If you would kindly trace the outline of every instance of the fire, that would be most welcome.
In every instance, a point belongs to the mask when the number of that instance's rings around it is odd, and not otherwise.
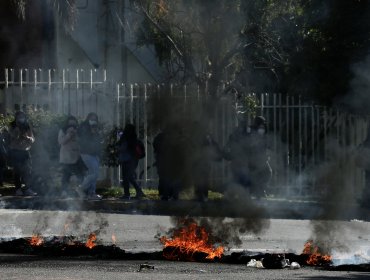
[[[37,235],[33,235],[30,240],[30,242],[29,240],[30,245],[35,246],[39,246],[43,244],[44,243],[44,239],[41,236]]]
[[[96,246],[96,243],[95,242],[97,238],[96,239],[96,235],[95,233],[91,233],[88,238],[87,243],[86,241],[85,246],[91,249]]]
[[[304,248],[302,254],[305,254],[309,256],[306,262],[309,265],[317,266],[318,265],[328,264],[331,263],[332,259],[333,258],[329,255],[324,255],[320,253],[320,250],[318,246],[314,246],[313,243],[313,241],[307,241],[304,246]]]
[[[209,235],[204,228],[199,226],[195,223],[189,223],[191,224],[182,227],[175,231],[173,235],[172,239],[168,238],[164,236],[160,238],[161,243],[164,244],[165,248],[171,247],[174,248],[173,253],[164,253],[164,257],[171,260],[176,260],[182,257],[188,258],[189,256],[191,260],[194,253],[202,253],[207,254],[206,259],[212,260],[216,257],[219,258],[223,255],[224,247],[220,246],[215,248],[209,241]]]
[[[114,233],[112,235],[112,240],[113,244],[116,244],[116,237]]]

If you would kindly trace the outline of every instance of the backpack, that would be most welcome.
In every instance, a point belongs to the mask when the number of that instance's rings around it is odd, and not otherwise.
[[[145,155],[145,147],[142,141],[138,140],[137,141],[137,142],[135,146],[135,155],[137,159],[141,159],[145,157],[146,153]]]

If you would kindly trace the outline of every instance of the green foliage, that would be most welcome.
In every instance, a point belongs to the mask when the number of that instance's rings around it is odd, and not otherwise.
[[[103,132],[104,140],[103,145],[104,147],[102,161],[103,164],[110,167],[114,167],[119,165],[118,162],[118,152],[117,150],[118,132],[124,130],[121,128],[115,127],[111,129],[106,129],[104,133]]]
[[[230,62],[239,46],[238,38],[242,24],[240,13],[240,0],[194,1],[177,0],[175,1],[163,0],[155,1],[131,1],[145,16],[138,30],[138,37],[137,44],[142,45],[154,45],[159,62],[167,68],[169,79],[180,81],[189,81],[201,83],[214,79],[222,79],[226,67]]]
[[[249,95],[245,97],[245,103],[246,113],[252,115],[250,116],[255,117],[257,113],[257,107],[259,106],[259,102],[256,96],[254,95]]]
[[[51,127],[61,128],[68,117],[65,115],[60,115],[54,114],[49,111],[37,110],[39,111],[31,111],[27,112],[28,119],[31,124],[33,129],[35,133],[39,133],[41,131],[40,130]]]
[[[0,114],[0,132],[1,132],[5,129],[7,129],[12,121],[14,120],[14,116],[8,115],[6,115]]]

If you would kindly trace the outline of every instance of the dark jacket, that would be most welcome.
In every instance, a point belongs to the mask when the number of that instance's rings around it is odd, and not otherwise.
[[[80,153],[82,154],[86,154],[96,156],[100,156],[102,152],[102,138],[99,132],[97,132],[93,133],[91,127],[87,121],[84,121],[80,126],[78,130],[79,141],[80,149]]]

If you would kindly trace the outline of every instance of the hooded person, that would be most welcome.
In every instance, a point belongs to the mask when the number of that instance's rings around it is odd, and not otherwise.
[[[138,138],[136,133],[135,126],[131,124],[127,124],[124,129],[122,135],[121,135],[117,145],[118,147],[118,157],[119,163],[121,167],[122,181],[122,186],[124,190],[124,194],[122,199],[130,199],[130,191],[129,193],[130,184],[135,188],[136,194],[135,199],[140,199],[146,197],[136,180],[136,170],[138,166],[139,160],[145,156],[145,148],[142,142]]]
[[[15,120],[10,124],[9,133],[10,142],[9,145],[9,156],[10,162],[13,167],[15,186],[15,195],[20,196],[33,196],[38,195],[30,188],[31,180],[32,164],[31,159],[30,150],[35,140],[32,130],[31,126],[28,122],[26,116],[22,111],[15,112]],[[25,185],[22,189],[22,183]]]
[[[80,126],[77,132],[81,158],[87,169],[87,173],[81,184],[81,188],[82,194],[86,196],[88,200],[89,199],[101,199],[102,197],[96,193],[96,186],[99,175],[100,161],[102,150],[102,137],[99,131],[98,124],[98,117],[96,113],[89,113],[84,122]]]
[[[250,190],[251,194],[256,196],[256,198],[260,198],[266,194],[265,190],[272,176],[272,171],[269,162],[267,139],[267,127],[265,118],[261,116],[256,116],[251,126],[246,126],[246,123],[242,123],[231,136],[227,145],[227,157],[231,162],[231,169],[234,181]]]

